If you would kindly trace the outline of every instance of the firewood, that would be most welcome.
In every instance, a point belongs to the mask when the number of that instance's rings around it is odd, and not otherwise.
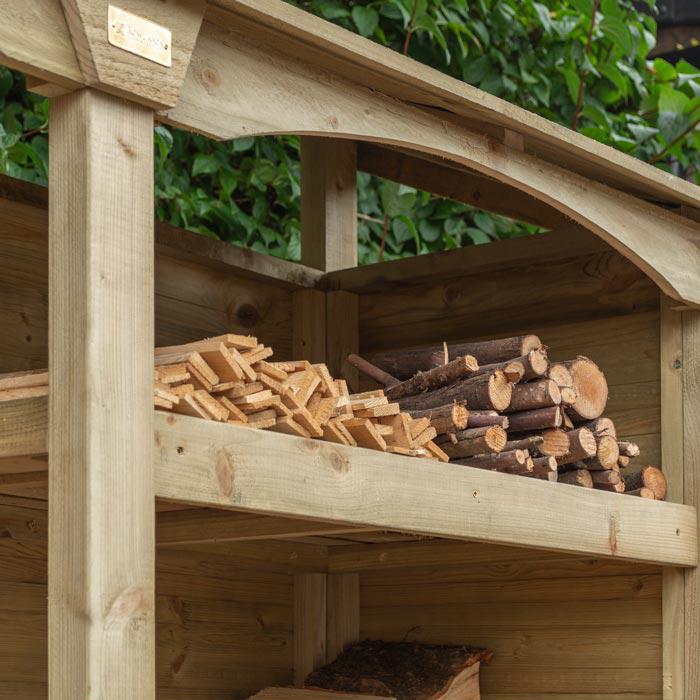
[[[570,444],[569,436],[567,432],[558,428],[544,430],[538,434],[543,438],[543,442],[537,446],[537,451],[543,456],[562,457],[569,452]]]
[[[314,418],[305,406],[301,406],[292,411],[292,418],[308,432],[310,436],[318,438],[322,437],[323,433],[322,427]]]
[[[386,372],[363,358],[355,354],[350,354],[347,358],[349,364],[384,386],[390,387],[399,383],[399,379]]]
[[[210,416],[209,414],[194,397],[194,393],[182,396],[177,404],[173,406],[173,411],[180,414],[192,416],[209,420]]]
[[[154,398],[154,408],[162,408],[170,410],[174,407],[174,403],[159,396],[155,395]],[[2,401],[2,394],[8,391],[16,391],[14,390],[5,390],[0,392],[0,401]]]
[[[462,431],[456,435],[457,440],[453,444],[449,439],[437,443],[450,458],[460,458],[489,453],[497,453],[502,450],[507,440],[506,433],[503,429],[497,426],[489,426],[489,427],[469,429]]]
[[[558,478],[558,482],[573,485],[581,486],[587,488],[593,488],[593,482],[590,471],[583,469],[577,469],[575,470],[569,471],[562,473],[560,471]]]
[[[628,457],[634,457],[639,456],[640,452],[640,448],[636,443],[625,441],[618,441],[619,454]]]
[[[431,419],[424,417],[422,418],[414,419],[412,418],[409,422],[409,427],[411,438],[414,439],[419,435],[426,429],[431,427]]]
[[[395,401],[405,397],[411,396],[446,386],[472,375],[479,367],[475,359],[468,355],[454,359],[449,363],[424,372],[419,372],[410,379],[385,389],[386,397],[391,401]]]
[[[602,470],[619,469],[618,463],[619,455],[619,448],[616,440],[608,436],[602,436],[597,439],[597,445],[596,454],[591,458],[586,461],[588,469],[601,471]]]
[[[562,417],[560,406],[551,406],[549,407],[508,414],[510,432],[527,432],[551,428],[556,428],[561,425]]]
[[[415,437],[412,437],[412,443],[415,448],[422,447],[436,438],[437,434],[434,428],[431,426],[424,430]]]
[[[609,491],[619,493],[624,493],[626,490],[625,486],[624,481],[620,481],[614,484],[602,483],[594,483],[594,488],[601,490]]]
[[[187,382],[190,378],[190,374],[185,363],[178,363],[176,364],[160,366],[155,368],[155,372],[157,380],[167,384],[174,384],[183,382]]]
[[[180,397],[193,393],[195,389],[194,385],[190,383],[184,383],[186,384],[171,385],[170,389],[172,393]]]
[[[557,464],[560,466],[571,464],[594,456],[598,447],[594,436],[587,428],[582,428],[566,433],[569,440],[569,451],[564,455],[557,458]]]
[[[639,471],[624,475],[625,486],[628,491],[634,491],[641,488],[647,488],[652,492],[656,500],[665,500],[667,489],[666,477],[660,469],[652,466],[647,466]]]
[[[323,394],[327,397],[335,397],[339,396],[339,392],[327,366],[323,363],[318,363],[311,365],[321,379],[321,385],[323,388]]]
[[[273,355],[273,351],[272,348],[262,345],[258,345],[255,349],[241,353],[247,362],[252,365],[258,362],[265,360]]]
[[[562,407],[562,429],[569,431],[575,429],[575,425],[566,411],[566,407]]]
[[[507,416],[500,414],[496,411],[486,410],[475,410],[468,412],[468,416],[467,427],[483,427],[491,425],[498,425],[504,429],[508,429],[510,422]]]
[[[468,406],[477,409],[484,409],[501,411],[509,406],[512,394],[513,385],[508,382],[502,371],[498,370],[489,375],[481,375],[464,379],[447,386],[415,396],[405,397],[399,401],[403,411],[423,410],[448,404],[454,401],[465,400]]]
[[[412,449],[414,445],[413,438],[411,432],[411,419],[408,413],[402,412],[397,415],[388,417],[380,418],[380,422],[391,427],[393,431],[391,443],[394,445]]]
[[[298,437],[310,438],[311,436],[309,432],[291,417],[287,416],[277,417],[275,425],[269,428],[271,431],[279,432]]]
[[[548,379],[513,385],[511,402],[507,410],[508,413],[526,411],[558,405],[561,403],[561,391],[555,382]]]
[[[573,406],[576,402],[578,398],[576,391],[573,387],[560,387],[561,401],[562,404],[568,406]]]
[[[600,417],[585,423],[581,424],[581,427],[585,427],[592,431],[596,437],[601,437],[605,435],[611,437],[616,438],[617,436],[616,429],[614,423],[610,418],[604,417]]]
[[[477,374],[485,373],[494,371],[498,369],[504,372],[509,382],[514,383],[542,378],[546,374],[549,364],[546,352],[543,348],[538,350],[533,350],[526,355],[503,362],[494,363],[480,366]]]
[[[627,456],[623,455],[620,455],[620,456],[617,463],[619,468],[626,468],[629,466],[631,458]]]
[[[288,377],[288,373],[285,371],[264,360],[254,363],[252,367],[258,374],[263,374],[279,382],[284,382]]]
[[[464,355],[470,355],[475,357],[479,365],[504,362],[527,355],[533,350],[539,350],[543,343],[534,335],[517,337],[468,343],[450,344],[448,361]],[[443,348],[438,345],[402,350],[387,351],[373,354],[370,359],[374,364],[398,379],[407,379],[419,371],[426,371],[446,363]]]
[[[606,407],[608,395],[608,386],[604,375],[596,364],[586,357],[580,356],[574,360],[563,363],[571,373],[573,380],[573,387],[576,391],[577,397],[575,402],[570,409],[571,415],[574,420],[586,421],[600,417]]]
[[[377,431],[372,423],[369,419],[355,419],[346,420],[343,425],[353,437],[359,446],[362,447],[384,451],[387,449],[387,445],[383,437]]]
[[[219,377],[209,366],[204,360],[199,352],[193,351],[184,351],[170,352],[166,354],[157,354],[160,349],[156,349],[155,366],[185,364],[188,372],[196,377],[209,392],[214,386],[219,383]]]
[[[520,474],[533,471],[533,465],[528,463],[529,453],[524,450],[514,450],[512,451],[481,455],[471,457],[455,459],[453,463],[480,468],[511,473]]]
[[[565,365],[561,363],[552,363],[548,369],[547,373],[547,377],[553,380],[561,388],[574,388],[574,381],[571,373]]]
[[[655,500],[654,494],[652,490],[646,487],[642,487],[638,489],[630,490],[625,489],[625,494],[628,495],[635,496],[651,500]]]
[[[154,382],[154,396],[170,403],[174,405],[179,402],[179,395],[173,392],[169,386],[165,384],[158,382]]]
[[[508,440],[503,448],[506,451],[518,449],[528,450],[532,454],[540,454],[540,447],[544,442],[544,437],[541,435],[531,435],[520,439]]]
[[[609,470],[607,471],[591,471],[591,477],[594,485],[608,484],[611,485],[619,484],[622,478],[618,472]]]
[[[241,414],[247,419],[247,423],[252,427],[262,429],[270,428],[276,424],[278,418],[277,413],[274,409],[266,409],[256,413],[248,414]]]
[[[520,358],[527,355],[534,350],[540,350],[543,346],[539,338],[533,334],[508,338],[455,344],[448,344],[450,358],[468,354],[474,356],[480,365],[510,361],[514,358]]]
[[[355,409],[354,412],[356,417],[367,418],[379,418],[400,413],[400,407],[398,403],[388,403],[386,404],[365,409]]]
[[[431,442],[426,443],[424,447],[432,456],[442,462],[449,462],[449,456],[433,441],[429,441]]]
[[[416,410],[410,412],[414,419],[426,418],[430,420],[433,426],[439,434],[461,430],[466,428],[469,416],[469,412],[465,406],[465,402],[458,402],[424,410]]]
[[[558,467],[555,457],[536,457],[532,458],[533,466],[533,475],[542,475],[547,476],[551,473],[557,473]]]

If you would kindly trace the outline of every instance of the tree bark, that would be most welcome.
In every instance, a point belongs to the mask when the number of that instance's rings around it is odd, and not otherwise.
[[[465,405],[465,401],[460,403],[449,404],[426,410],[411,411],[411,415],[414,419],[423,418],[428,418],[438,434],[438,435],[450,432],[455,432],[466,429],[470,416],[470,414]]]
[[[533,466],[528,463],[529,455],[527,451],[521,450],[514,450],[512,451],[486,455],[482,455],[461,459],[454,460],[454,463],[480,468],[503,472],[520,474],[533,471]]]
[[[461,380],[453,384],[418,395],[403,398],[399,400],[401,409],[406,411],[423,410],[443,405],[451,402],[464,400],[470,409],[484,409],[502,411],[509,405],[512,394],[512,386],[501,371],[497,371],[489,375],[482,375]]]
[[[551,428],[558,428],[561,424],[562,416],[560,407],[556,406],[508,414],[510,432],[526,432]]]
[[[400,383],[398,379],[365,359],[355,354],[350,354],[347,358],[349,364],[350,364],[368,376],[384,386],[389,387]]]
[[[490,453],[499,453],[503,448],[507,439],[505,431],[497,425],[482,428],[468,429],[444,438],[437,443],[450,458],[461,458]],[[455,440],[449,439],[454,435]]]
[[[529,382],[513,386],[511,402],[508,408],[508,412],[519,412],[559,405],[561,402],[561,391],[554,381],[547,379]]]
[[[634,457],[639,456],[640,452],[640,448],[636,443],[625,441],[618,441],[619,454],[628,457]]]
[[[623,476],[627,491],[634,491],[643,488],[649,489],[653,493],[655,500],[665,500],[667,489],[667,484],[665,476],[660,469],[652,466],[646,466],[642,470]]]
[[[581,428],[567,432],[569,440],[569,450],[565,455],[557,458],[557,462],[559,466],[571,464],[592,457],[596,454],[597,444],[594,436],[587,428]]]
[[[424,372],[419,372],[410,379],[387,388],[384,392],[391,402],[406,397],[437,389],[454,383],[471,375],[480,368],[473,356],[461,356],[448,363]]]
[[[546,352],[543,348],[538,350],[533,350],[526,355],[510,360],[502,362],[488,364],[480,367],[479,373],[491,371],[498,369],[502,370],[511,383],[541,378],[546,374],[549,364]]]
[[[510,440],[506,443],[503,449],[507,451],[519,449],[527,450],[532,454],[538,455],[540,446],[544,443],[544,438],[540,435],[532,435],[520,439]]]
[[[469,411],[468,423],[468,427],[482,427],[490,425],[498,425],[505,429],[509,429],[509,417],[500,414],[496,411],[488,410],[475,410],[473,411]]]
[[[563,483],[580,486],[587,488],[593,488],[593,483],[590,472],[585,469],[578,469],[558,474],[558,479],[559,483]]]
[[[467,343],[450,344],[448,361],[459,356],[470,355],[475,357],[479,365],[503,362],[526,355],[533,350],[539,350],[542,346],[540,339],[532,334],[518,337]],[[374,364],[398,379],[407,379],[419,371],[425,371],[445,363],[443,346],[427,346],[413,349],[386,351],[372,354],[370,358]]]
[[[581,424],[580,427],[585,427],[592,431],[597,438],[606,435],[614,438],[618,437],[614,423],[610,418],[605,417],[601,417]]]
[[[619,484],[622,480],[620,473],[612,470],[605,471],[592,471],[591,475],[594,485],[606,484],[613,485]]]

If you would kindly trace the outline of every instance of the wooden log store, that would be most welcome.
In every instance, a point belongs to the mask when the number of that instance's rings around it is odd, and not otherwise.
[[[700,491],[700,189],[276,0],[114,0],[4,0],[0,5],[0,62],[28,73],[32,89],[51,98],[49,190],[4,178],[0,182],[0,372],[50,368],[50,394],[0,403],[0,700],[229,700],[300,680],[354,640],[369,639],[483,645],[495,653],[480,675],[486,700],[697,700],[700,696],[700,588],[697,508]],[[610,385],[609,414],[650,463],[662,465],[668,484],[667,503],[262,431],[153,410],[153,349],[228,333],[251,334],[274,346],[278,358],[324,362],[356,392],[361,380],[346,356],[431,344],[540,332],[560,360],[585,352],[602,367]],[[222,140],[262,134],[296,134],[302,138],[302,264],[289,263],[153,222],[153,122],[162,122]],[[546,234],[357,268],[356,171],[360,170],[541,226]]]

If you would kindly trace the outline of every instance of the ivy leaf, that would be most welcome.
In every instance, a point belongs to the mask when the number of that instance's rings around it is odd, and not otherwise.
[[[420,221],[418,226],[421,237],[428,242],[435,242],[440,238],[441,230],[437,224],[426,219]]]
[[[561,73],[563,74],[571,100],[574,104],[577,102],[581,79],[577,73],[570,69],[561,69]]]
[[[198,153],[195,157],[192,168],[192,176],[195,177],[204,174],[212,174],[219,170],[220,164],[217,158],[213,155],[205,153]]]
[[[618,17],[608,15],[603,18],[600,24],[600,28],[604,35],[615,44],[621,47],[625,55],[631,53],[633,47],[631,34],[629,29],[623,20]]]
[[[546,33],[551,32],[552,28],[552,20],[550,16],[549,9],[544,5],[538,2],[534,2],[533,6],[538,16],[540,22],[542,26]]]
[[[378,26],[379,20],[379,15],[376,10],[368,6],[357,5],[351,10],[352,18],[358,30],[362,36],[368,37],[372,35]]]
[[[690,100],[684,93],[669,86],[664,86],[660,92],[658,104],[659,115],[658,118],[658,126],[662,134],[668,143],[674,141],[689,125],[689,120],[685,112],[687,107],[689,106]]]

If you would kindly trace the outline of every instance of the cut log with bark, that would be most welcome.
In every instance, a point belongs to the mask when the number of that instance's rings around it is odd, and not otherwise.
[[[544,377],[549,367],[549,363],[545,349],[541,349],[532,351],[526,355],[508,361],[483,365],[479,367],[478,374],[499,370],[503,371],[507,379],[512,383],[516,383],[522,381],[527,381]]]
[[[534,468],[530,459],[529,453],[525,450],[514,450],[507,452],[502,452],[494,454],[482,455],[461,459],[454,459],[454,463],[473,467],[514,474],[521,474],[532,472]]]
[[[646,487],[640,487],[642,488],[631,490],[625,490],[625,495],[637,496],[642,498],[651,500],[655,500],[654,494],[652,490]]]
[[[304,681],[305,688],[323,689],[339,692],[364,693],[404,700],[479,700],[478,667],[481,662],[489,663],[493,655],[489,650],[462,646],[451,646],[413,643],[409,642],[385,642],[367,640],[351,646],[341,653],[335,661],[311,673]]]
[[[591,471],[591,477],[594,485],[599,485],[603,484],[614,485],[618,484],[623,480],[619,472],[610,470],[611,471]]]
[[[458,403],[449,404],[430,409],[413,411],[410,412],[414,419],[426,418],[430,420],[438,435],[450,432],[456,432],[467,428],[470,414],[466,407],[466,402],[463,401]]]
[[[544,437],[540,435],[532,435],[520,439],[508,440],[503,448],[503,449],[507,451],[519,449],[526,450],[532,455],[540,455],[540,447],[544,442]]]
[[[566,454],[557,458],[557,462],[560,467],[578,462],[592,457],[596,455],[597,445],[594,435],[587,428],[581,428],[567,432],[569,441],[569,448]]]
[[[504,362],[527,355],[533,350],[538,350],[543,347],[539,337],[531,335],[508,338],[464,343],[448,343],[448,361],[467,354],[475,357],[479,365]],[[425,371],[446,363],[443,346],[434,346],[388,351],[373,353],[369,358],[372,363],[391,375],[401,379],[409,378],[419,371]]]
[[[595,455],[586,460],[587,468],[594,470],[615,470],[619,469],[618,462],[620,454],[617,441],[613,438],[605,435],[597,439],[597,446]]]
[[[555,457],[532,457],[533,469],[533,474],[537,476],[545,476],[549,477],[552,473],[556,475],[558,471],[558,466]]]
[[[578,469],[560,473],[559,472],[558,482],[561,483],[579,486],[587,488],[593,488],[593,482],[590,471],[584,469]]]
[[[503,411],[510,403],[513,385],[508,382],[502,371],[496,371],[489,375],[480,375],[461,380],[450,385],[414,396],[409,396],[398,401],[403,411],[423,410],[444,405],[456,401],[466,401],[466,405],[470,410],[474,409]]]
[[[574,388],[574,382],[573,377],[567,366],[561,363],[552,363],[549,367],[547,373],[547,377],[554,381],[561,388]]]
[[[630,458],[640,456],[640,449],[638,444],[632,442],[626,441],[618,441],[619,454]]]
[[[355,354],[350,354],[347,358],[348,362],[357,369],[384,386],[389,387],[401,383],[398,379],[365,359]]]
[[[526,411],[560,405],[561,401],[561,391],[555,382],[549,379],[542,379],[513,386],[511,402],[507,410],[509,413]]]
[[[609,417],[601,417],[596,419],[580,424],[581,427],[585,427],[592,431],[596,437],[608,436],[614,438],[618,437],[614,422]]]
[[[594,483],[594,488],[601,490],[608,491],[621,494],[626,492],[624,481],[620,481],[614,484],[610,483]]]
[[[647,466],[640,470],[629,474],[625,474],[624,479],[626,490],[630,492],[643,488],[649,489],[653,493],[655,500],[665,500],[667,491],[667,483],[666,478],[661,470],[652,466]]]
[[[507,439],[506,431],[498,426],[488,426],[490,427],[467,429],[455,434],[448,434],[435,441],[450,458],[461,458],[488,453],[499,453],[503,448]]]
[[[500,414],[496,411],[486,410],[470,410],[468,418],[468,427],[482,427],[490,425],[498,425],[504,429],[508,429],[510,424],[509,418],[507,416]]]
[[[410,379],[387,388],[385,392],[390,401],[395,401],[400,399],[443,387],[468,377],[478,370],[479,366],[474,357],[467,355],[455,359],[446,364],[424,372],[419,372]]]
[[[582,421],[591,420],[601,416],[607,404],[608,394],[608,385],[604,375],[597,365],[586,357],[580,355],[577,359],[563,363],[572,375],[573,385],[577,395],[576,401],[569,409],[572,419]]]
[[[550,406],[550,407],[531,410],[508,414],[510,432],[530,432],[559,427],[562,421],[562,414],[559,406]]]

